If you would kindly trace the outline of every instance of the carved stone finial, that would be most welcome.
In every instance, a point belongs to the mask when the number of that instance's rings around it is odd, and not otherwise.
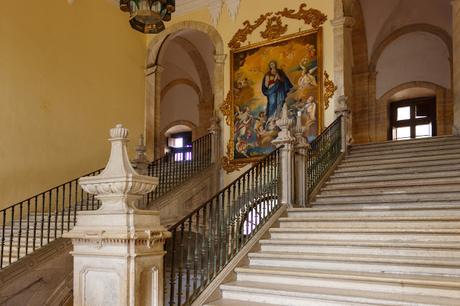
[[[283,107],[281,112],[281,116],[276,122],[277,126],[279,127],[281,131],[278,134],[277,138],[272,141],[273,144],[277,145],[277,146],[286,144],[290,144],[296,139],[292,137],[290,130],[289,130],[293,122],[289,117],[288,114],[288,110],[286,102]]]
[[[140,175],[136,172],[132,166],[127,153],[128,129],[124,128],[120,123],[110,130],[111,151],[109,160],[107,165],[100,175],[80,178],[79,182],[81,186],[86,192],[96,195],[96,198],[102,201],[102,210],[126,210],[130,208],[135,209],[134,203],[145,194],[153,191],[158,184],[158,178]]]

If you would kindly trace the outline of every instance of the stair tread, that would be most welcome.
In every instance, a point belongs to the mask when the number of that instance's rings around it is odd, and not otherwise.
[[[389,300],[405,302],[412,302],[426,304],[432,303],[434,305],[441,303],[445,305],[458,305],[458,300],[454,299],[434,297],[432,296],[389,294],[368,291],[332,288],[314,287],[295,285],[276,284],[256,282],[246,281],[235,281],[222,285],[221,288],[225,290],[230,290],[237,291],[276,294],[287,296],[307,297],[313,295],[318,295],[318,300],[322,296],[324,300],[329,295],[331,300],[335,297],[338,299],[337,302],[344,301],[339,299],[341,297],[356,297],[372,299]],[[208,304],[211,305],[226,305],[224,304]],[[251,305],[258,305],[252,303],[251,301]]]
[[[378,241],[370,240],[372,241],[358,240],[330,240],[326,239],[316,240],[312,240],[286,239],[268,239],[264,240],[260,240],[260,244],[290,245],[321,245],[350,246],[380,247],[416,248],[421,248],[444,249],[460,249],[460,239],[458,243],[446,242],[441,243],[421,242],[410,243],[406,241],[390,241],[392,242],[384,241]]]
[[[389,229],[381,228],[371,229],[351,228],[342,227],[340,228],[271,228],[269,232],[280,232],[278,233],[293,232],[298,233],[311,232],[322,233],[320,232],[333,233],[379,233],[383,234],[390,233],[400,233],[413,234],[417,233],[430,234],[445,234],[460,235],[460,230],[449,228],[444,229],[440,228],[432,229],[434,228],[422,229],[409,229],[387,228]]]
[[[321,217],[319,216],[313,217],[283,217],[279,218],[279,221],[286,222],[293,222],[306,221],[313,222],[336,221],[377,221],[381,222],[388,221],[460,221],[460,216],[438,216],[434,217],[430,216],[417,216],[413,217],[409,216],[396,216],[362,217],[363,216],[356,217],[352,216],[348,217],[333,217],[325,216]]]
[[[290,259],[304,259],[309,260],[313,259],[317,260],[340,261],[349,261],[370,262],[393,263],[416,265],[420,265],[455,266],[460,265],[460,259],[448,257],[435,257],[437,258],[429,257],[406,256],[396,255],[375,255],[351,254],[304,253],[298,252],[299,253],[271,252],[262,251],[264,252],[249,253],[249,258],[267,258]]]
[[[270,274],[299,277],[310,277],[327,278],[342,279],[358,281],[369,281],[391,283],[396,283],[401,285],[406,284],[425,286],[439,286],[453,288],[460,288],[460,277],[452,276],[442,276],[424,275],[401,273],[386,273],[364,272],[342,271],[319,269],[307,269],[298,267],[294,268],[280,267],[270,267],[266,266],[262,267],[247,266],[234,268],[237,273],[252,273],[269,275]]]
[[[391,211],[412,210],[410,211],[419,210],[443,210],[460,209],[460,202],[453,204],[445,205],[447,204],[431,205],[399,205],[395,207],[381,205],[375,206],[371,206],[359,208],[355,207],[348,207],[345,203],[342,207],[326,208],[322,207],[321,208],[322,204],[315,205],[310,208],[289,208],[287,213],[293,213],[300,212],[304,213],[313,212],[353,212],[380,211],[384,212],[387,211]]]
[[[248,302],[246,301],[237,300],[231,299],[222,299],[215,301],[204,304],[207,306],[248,306]],[[253,306],[273,306],[273,304],[262,303],[254,302],[251,301],[250,305]]]

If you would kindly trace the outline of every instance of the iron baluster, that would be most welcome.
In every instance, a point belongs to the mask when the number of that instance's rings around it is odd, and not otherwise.
[[[25,252],[26,256],[28,254],[29,240],[30,221],[30,200],[31,199],[27,200],[27,216],[26,235],[25,248]]]

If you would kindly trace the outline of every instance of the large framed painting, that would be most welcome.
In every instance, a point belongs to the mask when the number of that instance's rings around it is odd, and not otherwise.
[[[323,129],[323,98],[322,27],[315,30],[300,32],[273,40],[236,49],[231,50],[231,106],[233,110],[230,123],[231,127],[229,150],[230,159],[235,163],[252,162],[271,152],[275,148],[271,143],[277,136],[279,130],[275,122],[280,118],[282,108],[287,105],[289,116],[296,120],[300,117],[301,123],[304,127],[304,136],[310,143]]]

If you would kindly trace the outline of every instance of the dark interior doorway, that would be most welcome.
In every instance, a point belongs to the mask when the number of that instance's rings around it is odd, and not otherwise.
[[[390,127],[388,133],[388,140],[401,140],[415,138],[422,138],[436,136],[436,97],[425,97],[421,98],[418,98],[390,103]]]

